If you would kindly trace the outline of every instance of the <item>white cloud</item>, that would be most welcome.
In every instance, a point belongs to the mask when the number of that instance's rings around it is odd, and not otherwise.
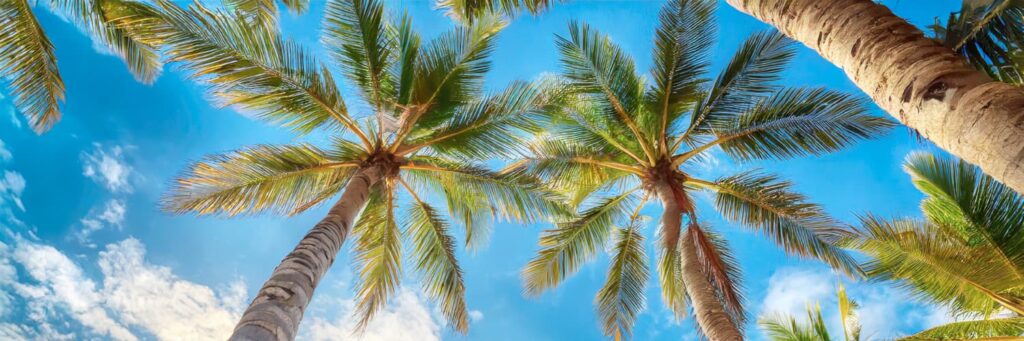
[[[26,210],[20,198],[26,184],[25,180],[20,173],[6,170],[3,173],[3,177],[0,177],[0,204],[6,201],[5,198],[10,200],[22,211]]]
[[[132,168],[124,161],[124,150],[121,146],[116,146],[106,149],[98,144],[94,144],[95,150],[91,153],[82,153],[83,165],[83,175],[92,179],[112,192],[131,192],[131,187],[130,178],[132,174]]]
[[[484,315],[481,311],[477,310],[472,310],[468,312],[470,319],[474,322],[478,322],[484,319]]]
[[[83,243],[88,242],[90,235],[95,232],[106,227],[115,227],[120,229],[124,220],[126,212],[126,206],[124,200],[112,199],[107,201],[102,211],[98,212],[94,209],[88,216],[81,219],[82,229],[76,233],[76,237]]]
[[[389,306],[378,312],[362,334],[355,334],[356,321],[351,318],[351,312],[354,308],[354,302],[350,300],[344,300],[340,301],[341,311],[338,318],[331,321],[322,318],[314,317],[304,325],[310,340],[335,340],[356,338],[365,341],[390,341],[413,340],[429,341],[441,339],[441,328],[422,299],[411,290],[402,288],[391,300]]]
[[[786,268],[776,272],[770,277],[766,295],[761,308],[761,315],[784,314],[795,316],[804,316],[808,304],[824,303],[828,299],[835,296],[836,279],[826,272],[804,269]]]
[[[14,107],[10,106],[7,106],[7,111],[10,121],[14,127],[19,128],[19,129],[23,126],[21,120]]]
[[[13,156],[11,152],[7,149],[6,148],[5,144],[1,139],[0,141],[0,161],[9,161],[12,157]]]

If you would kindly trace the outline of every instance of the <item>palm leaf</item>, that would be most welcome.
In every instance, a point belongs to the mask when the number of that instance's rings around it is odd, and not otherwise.
[[[569,198],[572,205],[577,205],[597,190],[617,180],[639,171],[639,170],[611,158],[602,156],[601,152],[579,143],[572,139],[558,139],[551,137],[538,139],[529,145],[530,155],[513,164],[509,168],[519,168],[542,179],[552,188],[563,193]]]
[[[132,37],[124,30],[108,22],[107,16],[102,7],[102,3],[106,0],[51,0],[52,7],[94,37],[102,42],[104,46],[123,59],[136,79],[147,84],[152,83],[161,73],[162,63],[156,47],[141,42]]]
[[[32,12],[28,0],[7,0],[0,2],[0,71],[8,81],[9,91],[14,97],[13,101],[18,110],[26,116],[31,126],[39,133],[46,132],[61,116],[59,105],[64,99],[64,85],[58,70],[53,47]]]
[[[354,229],[357,239],[355,247],[355,262],[362,265],[359,275],[356,309],[353,313],[358,319],[357,330],[363,330],[375,314],[386,305],[388,299],[398,287],[401,274],[401,251],[400,232],[394,216],[394,191],[393,184],[381,183],[375,187],[365,209]]]
[[[613,256],[606,281],[595,297],[595,302],[604,330],[605,335],[610,336],[625,334],[629,336],[636,321],[638,314],[645,309],[645,297],[644,293],[647,280],[649,276],[647,262],[647,257],[643,244],[643,237],[639,231],[641,227],[638,221],[633,221],[625,228],[618,229],[615,233],[615,245],[613,249]]]
[[[1017,0],[965,0],[960,11],[951,13],[944,27],[936,24],[932,28],[937,39],[967,59],[971,65],[1000,81],[1019,85],[1024,83],[1024,74],[1021,69],[1023,61],[1020,49],[1024,44],[1024,2]]]
[[[328,1],[323,20],[323,42],[349,79],[362,91],[363,95],[378,113],[382,114],[388,104],[394,102],[394,81],[387,72],[393,59],[396,46],[388,30],[383,4],[373,0],[357,0],[353,1]]]
[[[714,286],[734,324],[740,330],[746,321],[746,312],[743,306],[743,300],[740,269],[737,262],[723,237],[711,231],[705,231],[705,227],[701,227],[692,221],[686,233],[692,234],[694,243],[696,247],[698,260],[703,266],[703,271],[708,277],[710,283]]]
[[[859,304],[855,301],[849,298],[844,286],[839,283],[837,292],[838,302],[838,308],[843,330],[844,339],[847,341],[859,341],[861,333],[861,326],[859,322],[859,318],[856,311],[859,307]]]
[[[672,248],[660,248],[658,263],[659,284],[661,289],[662,299],[665,304],[673,314],[677,321],[683,319],[688,315],[687,304],[688,296],[685,288],[681,265],[681,255],[678,247]],[[658,245],[665,245],[664,240],[664,233],[659,233],[662,240]],[[662,228],[658,231],[664,231]]]
[[[808,305],[807,312],[809,325],[798,322],[793,316],[777,316],[760,320],[758,324],[767,334],[769,339],[773,341],[814,341],[831,340],[819,306],[812,308]]]
[[[515,17],[521,12],[525,11],[535,15],[541,13],[549,8],[557,1],[566,1],[564,0],[437,0],[437,7],[442,8],[447,8],[447,14],[459,21],[468,23],[472,23],[482,16],[490,14],[500,14],[511,17]]]
[[[913,335],[898,339],[907,341],[926,340],[959,340],[982,339],[1004,339],[1008,340],[1017,337],[1024,336],[1024,317],[1013,317],[1009,318],[1003,318],[969,321],[955,322],[935,327]]]

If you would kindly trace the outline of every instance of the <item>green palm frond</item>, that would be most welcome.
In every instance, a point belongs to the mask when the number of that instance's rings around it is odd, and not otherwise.
[[[735,159],[743,161],[755,159],[784,159],[808,155],[821,155],[848,147],[859,140],[876,137],[896,125],[889,119],[868,114],[865,101],[845,94],[819,88],[815,89],[789,89],[781,91],[760,101],[749,110],[739,115],[728,123],[720,123],[715,132],[717,139],[703,146],[683,154],[680,158],[690,157],[714,145],[720,146],[724,152]]]
[[[660,248],[657,268],[659,277],[659,281],[663,302],[673,314],[677,321],[684,319],[688,313],[687,306],[688,298],[684,283],[684,279],[682,275],[681,261],[682,261],[679,247],[673,248],[667,248]],[[664,234],[660,232],[659,237],[659,245],[665,245],[664,240]],[[659,229],[659,231],[664,231],[664,229]]]
[[[613,256],[606,281],[595,297],[595,302],[606,336],[624,335],[631,335],[632,328],[639,313],[645,309],[646,303],[644,292],[649,275],[646,254],[643,243],[644,238],[640,233],[641,225],[640,221],[633,221],[625,228],[615,230]]]
[[[523,276],[527,294],[537,295],[546,290],[556,286],[578,270],[582,265],[591,259],[605,244],[614,225],[625,220],[635,207],[638,199],[635,193],[638,189],[634,189],[620,194],[608,197],[581,212],[577,218],[566,222],[558,223],[554,229],[544,231],[539,242],[541,248],[537,256],[532,259],[523,271]]]
[[[281,38],[276,31],[259,25],[249,25],[238,17],[217,10],[207,9],[195,2],[189,9],[183,9],[168,1],[158,0],[155,7],[141,3],[110,0],[103,7],[113,22],[144,43],[162,47],[172,62],[178,62],[190,77],[203,80],[211,86],[210,93],[227,105],[235,105],[243,109],[253,111],[261,118],[301,132],[308,132],[319,127],[341,124],[357,135],[369,146],[369,141],[351,119],[329,72],[312,54],[293,42]]]
[[[242,14],[254,24],[266,25],[268,27],[276,27],[279,14],[277,0],[224,0],[225,5]],[[295,14],[301,14],[309,8],[309,0],[283,0],[281,1],[289,11]]]
[[[639,168],[632,167],[611,158],[602,156],[602,152],[595,150],[572,139],[560,139],[551,137],[537,139],[529,145],[530,155],[513,164],[509,168],[521,168],[527,173],[536,175],[552,188],[569,197],[571,205],[576,206],[597,190],[617,180],[639,172]]]
[[[898,339],[902,341],[945,340],[967,340],[976,339],[1009,340],[1019,337],[1024,336],[1024,317],[1012,317],[1010,318],[1002,318],[968,321],[955,322],[935,327],[913,335]]]
[[[468,23],[472,23],[477,20],[481,16],[492,14],[499,14],[510,17],[514,17],[524,11],[534,15],[541,13],[551,7],[554,3],[568,1],[566,0],[437,0],[437,7],[442,8],[447,8],[447,14],[456,20]]]
[[[222,155],[215,155],[195,164],[192,169],[181,176],[164,201],[164,208],[175,213],[195,212],[199,214],[225,214],[229,216],[245,213],[255,214],[271,210],[281,213],[298,213],[321,201],[323,196],[331,196],[339,190],[359,167],[358,155],[350,156],[326,152],[310,145],[278,146],[262,145]],[[332,157],[346,157],[338,159]]]
[[[936,25],[932,26],[936,39],[966,58],[971,65],[1000,81],[1019,85],[1024,83],[1024,56],[1019,51],[1024,44],[1024,1],[1016,0],[965,0],[960,11],[951,13],[944,26]]]
[[[837,293],[839,314],[842,325],[844,338],[847,341],[859,341],[862,329],[860,324],[858,315],[856,311],[859,307],[858,303],[848,297],[845,287],[839,283]]]
[[[774,83],[778,81],[785,67],[795,54],[793,42],[777,31],[757,33],[747,38],[703,97],[695,106],[691,114],[688,128],[676,141],[673,151],[682,143],[694,139],[697,135],[710,134],[720,124],[732,122],[736,116],[746,111],[762,97],[779,88]]]
[[[798,322],[794,317],[780,316],[765,318],[759,321],[759,327],[768,334],[768,338],[773,341],[826,341],[831,340],[821,312],[820,305],[813,308],[807,307],[808,323],[806,324]]]
[[[746,321],[746,312],[743,306],[743,289],[741,285],[741,272],[737,262],[723,237],[692,222],[687,229],[687,233],[692,234],[696,248],[699,263],[703,266],[703,272],[708,275],[709,281],[715,288],[737,328],[742,329]]]
[[[404,106],[409,105],[412,98],[412,94],[415,84],[415,74],[420,54],[421,38],[412,28],[411,18],[406,13],[399,21],[397,26],[392,32],[397,49],[394,55],[396,60],[391,65],[392,67],[388,69],[389,77],[395,81],[395,105],[400,106]]]
[[[656,115],[645,116],[658,122],[644,122],[641,126],[657,129],[646,133],[658,137],[658,149],[667,151],[670,126],[696,99],[702,85],[706,82],[703,78],[709,63],[707,59],[714,37],[714,27],[712,22],[715,2],[706,0],[685,0],[681,1],[669,1],[659,15],[660,23],[655,35],[654,66],[651,72],[655,85],[648,94],[647,102],[648,110]]]
[[[53,46],[36,19],[27,0],[5,0],[0,3],[0,71],[8,81],[9,91],[14,97],[13,101],[18,110],[26,116],[30,125],[39,133],[47,131],[61,117],[60,104],[64,99],[64,85],[58,70]]]
[[[323,42],[351,82],[361,90],[363,97],[371,104],[378,115],[382,114],[387,104],[393,102],[395,87],[391,74],[387,72],[394,58],[393,54],[396,48],[392,35],[388,34],[388,23],[385,17],[383,4],[373,0],[357,0],[353,1],[328,1],[323,20]]]
[[[715,184],[707,183],[716,193],[715,207],[728,220],[762,232],[773,239],[789,253],[822,260],[834,268],[852,276],[861,276],[861,271],[856,261],[836,244],[841,239],[848,236],[849,232],[839,227],[839,223],[826,215],[819,206],[806,202],[805,197],[791,190],[792,184],[774,176],[761,174],[755,171],[750,171],[719,179]]]
[[[449,233],[449,224],[437,213],[436,209],[421,200],[415,192],[403,182],[409,192],[414,197],[414,202],[406,216],[405,232],[413,246],[412,251],[418,269],[421,275],[424,291],[440,305],[442,313],[455,330],[465,333],[468,329],[469,317],[465,300],[465,288],[462,271],[455,256],[455,240]]]
[[[161,74],[162,64],[156,47],[141,42],[131,36],[124,30],[108,22],[107,16],[104,11],[102,5],[105,0],[52,0],[51,6],[95,38],[100,40],[112,52],[122,58],[135,78],[139,81],[149,85]]]
[[[358,319],[357,330],[363,330],[377,312],[386,305],[389,298],[398,287],[401,275],[401,251],[400,232],[394,216],[395,201],[394,194],[394,184],[380,183],[374,189],[368,202],[353,231],[356,232],[355,262],[362,265],[359,275],[356,310],[353,312]]]

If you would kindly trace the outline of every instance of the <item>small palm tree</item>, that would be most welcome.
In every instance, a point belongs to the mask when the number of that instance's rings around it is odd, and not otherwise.
[[[595,300],[606,335],[628,335],[637,315],[644,307],[643,289],[648,276],[639,211],[651,198],[659,198],[664,209],[661,219],[658,268],[663,298],[679,318],[686,315],[685,301],[691,302],[700,328],[712,340],[737,340],[745,317],[737,272],[725,244],[709,227],[699,224],[692,194],[704,190],[714,193],[717,209],[729,220],[765,234],[790,253],[816,258],[852,275],[860,272],[855,261],[833,243],[846,234],[822,209],[791,190],[791,183],[758,171],[746,171],[713,180],[698,179],[690,173],[715,146],[737,161],[787,158],[828,153],[879,134],[893,125],[889,120],[869,115],[862,100],[824,89],[783,89],[773,85],[793,53],[792,44],[777,33],[758,33],[747,39],[714,82],[705,81],[712,38],[714,1],[675,0],[664,6],[655,38],[654,64],[649,84],[636,72],[633,60],[605,36],[585,24],[571,23],[568,37],[557,37],[567,90],[559,96],[564,104],[551,114],[557,122],[531,146],[533,155],[513,166],[545,179],[552,188],[564,190],[574,203],[584,206],[577,219],[560,223],[540,238],[541,251],[522,272],[530,295],[555,287],[596,255],[613,235],[615,242],[609,277]]]
[[[360,119],[350,113],[325,65],[308,52],[264,25],[252,25],[243,15],[205,8],[197,2],[185,10],[168,1],[156,1],[155,5],[110,0],[107,7],[117,24],[146,43],[159,47],[193,77],[207,82],[216,98],[301,133],[324,130],[332,137],[326,149],[311,145],[257,146],[209,158],[194,165],[178,182],[165,204],[171,212],[230,215],[271,211],[295,215],[342,193],[324,217],[277,267],[244,314],[231,339],[291,340],[315,289],[350,233],[355,237],[356,262],[360,264],[357,313],[363,327],[399,286],[403,237],[408,241],[414,266],[422,276],[424,291],[438,302],[442,313],[453,328],[464,333],[468,325],[462,272],[455,258],[455,240],[450,234],[450,224],[423,191],[445,202],[452,219],[464,225],[467,244],[480,239],[488,221],[495,218],[531,222],[565,210],[559,200],[532,178],[517,172],[495,173],[478,164],[484,160],[510,157],[526,134],[539,128],[532,118],[544,111],[548,98],[540,85],[516,81],[495,94],[483,94],[483,82],[496,34],[505,24],[494,17],[480,18],[472,26],[456,28],[423,45],[407,17],[392,23],[378,1],[329,1],[325,10],[322,41],[345,75],[360,92],[371,112]],[[395,214],[404,195],[409,206],[403,214]]]
[[[921,300],[948,307],[954,313],[984,316],[985,320],[962,322],[924,333],[930,335],[948,332],[979,331],[991,327],[1018,327],[1013,336],[1024,335],[1024,197],[965,162],[916,152],[908,157],[904,167],[911,176],[916,187],[926,195],[921,206],[925,219],[899,219],[887,220],[868,215],[861,219],[862,227],[849,242],[850,246],[867,254],[872,259],[864,267],[868,277],[895,282],[912,292]],[[988,318],[1008,310],[1012,317],[998,321]]]
[[[807,310],[808,324],[801,324],[795,317],[782,315],[771,317],[762,318],[759,322],[760,327],[767,333],[770,340],[777,341],[828,341],[832,340],[818,304],[813,307],[808,306]],[[840,318],[843,328],[844,341],[861,341],[861,327],[856,316],[857,302],[849,298],[843,286],[839,285],[837,294]]]

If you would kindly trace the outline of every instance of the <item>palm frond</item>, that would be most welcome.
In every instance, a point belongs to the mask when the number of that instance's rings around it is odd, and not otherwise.
[[[702,264],[704,273],[708,276],[710,282],[715,288],[724,306],[737,328],[742,329],[746,321],[746,312],[743,306],[744,298],[742,294],[743,290],[741,283],[741,273],[738,263],[732,254],[725,239],[721,236],[711,231],[705,231],[706,227],[702,227],[692,221],[686,233],[691,234],[696,248],[698,261]]]
[[[812,308],[809,305],[807,309],[808,319],[808,324],[804,324],[797,321],[795,317],[782,315],[761,319],[758,323],[760,328],[766,332],[770,340],[775,341],[816,341],[831,340],[819,306]]]
[[[839,283],[837,291],[838,305],[840,320],[842,324],[844,339],[847,341],[860,341],[861,328],[858,315],[856,310],[859,308],[859,304],[855,301],[849,298],[844,286]]]
[[[225,105],[235,105],[242,109],[254,111],[257,116],[300,132],[308,132],[319,127],[341,124],[357,135],[367,145],[371,144],[349,115],[338,90],[326,67],[310,53],[295,43],[281,38],[275,30],[259,25],[249,25],[237,16],[203,7],[196,2],[187,10],[165,0],[156,0],[156,7],[141,3],[110,0],[103,7],[115,24],[143,43],[162,47],[172,62],[178,62],[191,78],[201,79],[210,85],[210,93]]]
[[[13,101],[18,110],[27,117],[29,123],[37,133],[46,132],[61,117],[60,104],[64,99],[64,85],[58,70],[53,46],[36,19],[27,0],[8,0],[0,2],[0,71],[8,81],[9,91],[14,97]]]
[[[537,295],[545,290],[555,287],[575,272],[604,246],[614,225],[625,220],[637,203],[636,188],[623,193],[605,198],[580,213],[578,217],[566,222],[558,223],[554,229],[544,231],[539,242],[541,248],[536,256],[531,260],[523,271],[526,292],[531,295]]]
[[[1013,317],[1009,318],[1002,318],[967,321],[955,322],[935,327],[913,335],[898,339],[902,341],[937,340],[960,340],[983,339],[1008,339],[1024,336],[1024,317]]]
[[[651,73],[654,80],[654,86],[647,99],[649,111],[657,114],[646,116],[659,122],[648,122],[640,125],[657,129],[647,133],[658,137],[658,145],[660,150],[667,150],[670,125],[683,113],[687,111],[700,93],[700,88],[706,80],[702,78],[707,71],[710,48],[713,42],[715,29],[712,21],[715,3],[707,0],[670,0],[659,14],[660,24],[655,35],[654,65]]]
[[[1024,44],[1024,2],[1017,0],[995,0],[975,1],[965,0],[960,11],[951,13],[944,26],[936,25],[932,26],[936,38],[968,60],[971,65],[1000,81],[1019,85],[1024,83],[1024,56],[1019,51]]]
[[[573,206],[577,205],[597,190],[616,180],[637,173],[639,169],[601,155],[602,153],[572,139],[565,139],[551,137],[537,139],[529,145],[530,155],[513,164],[509,168],[521,168],[526,172],[542,179],[552,188],[567,196]]]
[[[253,24],[262,25],[267,25],[267,27],[277,27],[278,8],[275,0],[225,0],[225,5],[239,13]]]
[[[280,146],[262,145],[222,155],[212,156],[194,165],[190,170],[180,177],[163,204],[166,210],[177,213],[194,212],[200,214],[225,214],[229,216],[245,213],[255,214],[271,210],[281,213],[299,213],[337,192],[358,168],[360,155],[348,155],[344,153],[326,152],[310,145]]]
[[[356,309],[353,313],[358,319],[357,330],[362,331],[377,312],[386,305],[389,298],[399,286],[401,274],[401,251],[400,232],[394,216],[395,201],[393,184],[381,182],[373,189],[369,200],[354,229],[357,238],[355,248],[355,262],[362,265],[359,275]]]
[[[107,16],[104,11],[102,4],[104,0],[52,0],[51,6],[93,37],[100,40],[104,46],[124,60],[132,74],[137,80],[146,84],[152,83],[161,74],[162,64],[156,47],[143,43],[132,37],[124,30],[108,22]]]
[[[403,15],[396,28],[390,32],[392,32],[397,49],[395,53],[395,62],[391,63],[392,67],[387,71],[392,75],[388,76],[393,79],[395,83],[395,104],[401,106],[406,106],[410,104],[415,86],[415,78],[417,65],[419,61],[421,41],[420,37],[412,28],[411,18],[407,15]]]
[[[781,180],[774,176],[761,174],[755,171],[749,171],[732,176],[721,178],[712,187],[716,194],[715,206],[726,219],[763,233],[772,238],[788,253],[814,258],[824,261],[834,268],[852,276],[860,276],[862,272],[854,259],[834,243],[848,236],[849,232],[839,227],[839,223],[831,218],[817,205],[806,202],[805,197],[791,190],[791,183]]]
[[[614,240],[613,256],[606,281],[595,298],[598,313],[606,336],[624,335],[629,336],[636,321],[638,314],[644,310],[646,305],[644,291],[649,275],[646,254],[643,243],[644,238],[640,233],[641,226],[640,221],[634,220],[625,228],[616,229]]]
[[[436,209],[421,200],[412,188],[402,182],[415,200],[406,217],[405,232],[413,246],[412,250],[417,268],[421,274],[424,291],[438,303],[445,318],[452,327],[459,332],[466,333],[468,329],[469,317],[465,300],[465,288],[462,271],[455,256],[455,240],[449,233],[449,224],[437,213]]]
[[[379,115],[388,109],[388,103],[394,103],[395,84],[388,70],[393,59],[396,45],[391,34],[387,34],[388,24],[384,12],[383,4],[374,0],[333,0],[328,2],[324,13],[322,41],[350,81],[356,85]]]
[[[564,0],[437,0],[437,8],[447,8],[447,14],[455,20],[471,24],[481,16],[492,14],[499,14],[510,17],[514,17],[524,11],[534,15],[538,14],[548,9],[556,2],[566,1]]]

